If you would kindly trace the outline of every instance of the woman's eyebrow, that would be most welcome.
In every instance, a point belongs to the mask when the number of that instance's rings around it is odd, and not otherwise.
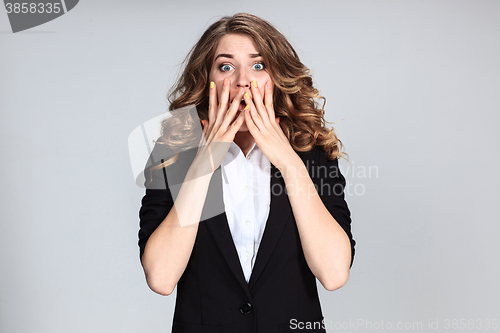
[[[214,60],[214,61],[221,57],[229,58],[233,58],[235,57],[231,54],[221,53],[222,54],[218,54]],[[261,57],[261,54],[259,53],[252,53],[248,55],[251,57],[249,58],[254,58]]]
[[[234,58],[232,54],[228,54],[220,53],[222,54],[218,54],[214,60],[214,61],[221,57],[230,58]]]

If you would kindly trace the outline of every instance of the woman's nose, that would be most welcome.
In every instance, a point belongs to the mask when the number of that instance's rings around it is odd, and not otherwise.
[[[240,70],[237,75],[236,86],[238,87],[242,87],[246,88],[250,87],[250,80],[248,76],[248,74],[246,70]]]

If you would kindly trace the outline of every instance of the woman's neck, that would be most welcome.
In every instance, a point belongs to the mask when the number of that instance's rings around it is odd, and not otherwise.
[[[234,139],[234,143],[238,145],[244,154],[246,156],[249,151],[253,145],[255,141],[253,137],[248,130],[243,132],[237,132]]]

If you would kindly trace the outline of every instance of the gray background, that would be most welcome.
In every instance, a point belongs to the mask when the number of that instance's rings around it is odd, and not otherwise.
[[[144,190],[134,184],[126,139],[135,127],[167,110],[165,95],[178,73],[180,62],[208,25],[221,16],[247,10],[274,23],[295,46],[303,62],[311,68],[317,86],[327,99],[327,120],[340,120],[335,126],[353,165],[347,176],[352,192],[347,199],[351,209],[357,253],[348,284],[333,293],[320,289],[325,319],[332,325],[351,325],[346,329],[360,332],[393,331],[402,323],[401,331],[499,331],[484,328],[487,319],[500,321],[499,198],[498,154],[500,110],[500,1],[197,1],[176,2],[83,0],[67,15],[22,33],[11,34],[5,10],[0,8],[1,209],[0,234],[0,333],[168,332],[176,296],[162,297],[148,290],[139,261],[137,243],[138,211]],[[478,329],[451,329],[453,319],[462,320]],[[422,329],[408,329],[414,323],[422,323]]]

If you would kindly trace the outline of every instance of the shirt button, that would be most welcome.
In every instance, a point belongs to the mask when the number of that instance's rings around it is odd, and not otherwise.
[[[246,225],[250,225],[251,222],[248,220],[246,220],[245,223]]]
[[[246,258],[247,257],[251,256],[250,255],[250,254],[247,250],[245,253]]]
[[[240,305],[239,309],[242,314],[249,314],[253,311],[253,307],[251,303],[247,302],[245,302]]]
[[[243,188],[243,190],[246,190],[244,191],[248,190],[248,186],[246,184]]]
[[[248,161],[250,159],[250,155],[247,155],[246,158]]]

